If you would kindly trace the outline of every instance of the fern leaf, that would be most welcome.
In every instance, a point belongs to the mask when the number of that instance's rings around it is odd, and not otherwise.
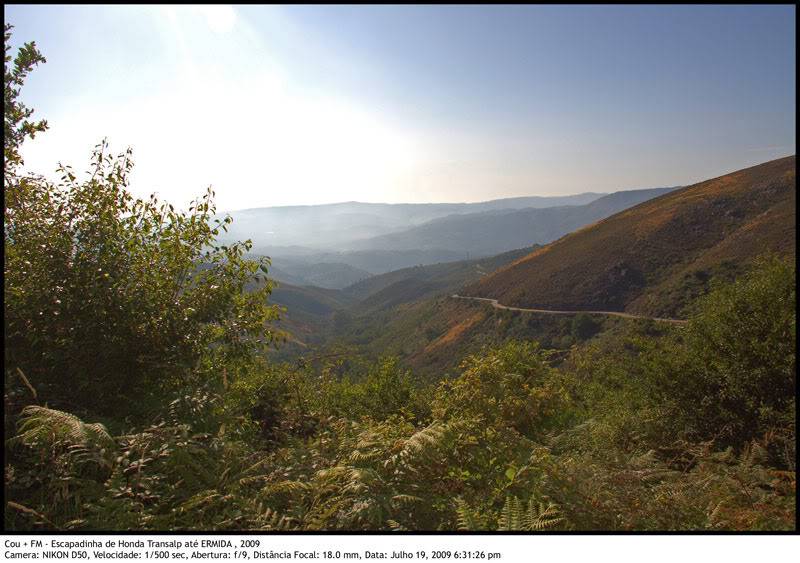
[[[554,527],[563,521],[558,506],[551,502],[546,504],[530,499],[527,503],[522,501],[517,497],[507,497],[498,521],[498,530],[503,531],[539,531]]]
[[[12,440],[28,445],[43,444],[51,444],[57,441],[64,440],[74,445],[94,445],[111,450],[116,449],[116,443],[103,425],[99,423],[86,424],[74,415],[65,412],[38,406],[28,406],[23,409],[21,420],[18,427],[19,434]]]
[[[455,499],[457,520],[457,529],[460,531],[478,531],[486,528],[485,522],[483,520],[463,499],[459,497]]]

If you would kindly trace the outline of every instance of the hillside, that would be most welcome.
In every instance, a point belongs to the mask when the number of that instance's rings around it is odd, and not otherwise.
[[[272,259],[273,268],[271,272],[272,277],[279,281],[294,285],[312,286],[329,289],[340,289],[372,275],[370,272],[359,268],[347,263],[332,261],[308,261],[291,258],[276,257]]]
[[[279,281],[270,296],[270,301],[282,308],[279,321],[276,322],[276,327],[284,333],[286,340],[277,350],[271,350],[270,353],[276,361],[296,358],[308,351],[309,347],[322,343],[327,334],[334,313],[346,309],[352,302],[352,298],[338,290],[311,286],[292,285]]]
[[[675,188],[657,188],[653,189],[624,191],[604,196],[588,204],[547,208],[543,209],[531,208],[519,210],[495,210],[463,215],[452,215],[434,220],[410,229],[354,242],[349,245],[350,249],[365,250],[375,249],[399,251],[443,249],[480,256],[492,255],[533,244],[545,244],[576,229],[634,205],[666,193]]]
[[[325,280],[330,288],[343,288],[359,281],[371,275],[377,275],[404,268],[463,260],[468,257],[468,252],[432,249],[388,250],[380,249],[343,252],[328,251],[324,252],[311,252],[304,250],[277,248],[275,249],[258,249],[260,254],[271,256],[273,265],[298,279],[305,285],[319,285],[318,280]],[[349,267],[349,271],[343,269],[344,265]],[[287,283],[298,283],[287,279]],[[310,272],[313,277],[305,278]]]
[[[677,190],[634,207],[570,234],[486,277],[466,289],[464,295],[496,298],[505,305],[560,309],[602,309],[668,315],[676,314],[716,276],[730,277],[756,256],[768,251],[784,254],[794,254],[796,226],[795,207],[796,195],[795,156],[790,156],[739,171]]]
[[[337,310],[343,309],[353,302],[348,295],[340,291],[310,286],[295,286],[283,283],[279,283],[273,290],[271,296],[271,301],[287,308],[288,314],[300,316],[306,315],[317,316],[326,316]]]
[[[407,268],[368,278],[341,290],[279,282],[270,297],[271,301],[285,308],[278,326],[289,335],[289,340],[276,357],[284,359],[303,353],[309,345],[317,345],[337,338],[342,330],[359,332],[371,326],[371,322],[399,306],[426,303],[431,299],[450,293],[500,267],[528,254],[533,249],[530,247],[483,259],[468,260]]]
[[[454,290],[530,253],[535,247],[527,247],[485,258],[450,262],[405,268],[370,277],[344,288],[343,293],[359,301],[363,307],[383,302],[395,304],[425,297],[435,292],[443,292]]]

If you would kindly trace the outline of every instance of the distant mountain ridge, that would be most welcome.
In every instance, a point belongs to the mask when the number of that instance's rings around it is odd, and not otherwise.
[[[328,289],[337,289],[342,288],[369,277],[373,274],[348,263],[338,261],[336,255],[316,256],[312,258],[299,258],[290,256],[273,258],[273,265],[270,269],[270,275],[273,279],[293,285],[312,286]]]
[[[295,285],[313,285],[333,289],[342,288],[371,276],[413,266],[452,262],[490,256],[535,244],[547,243],[570,231],[670,189],[657,188],[645,190],[634,190],[605,195],[590,193],[574,196],[513,198],[470,204],[372,204],[350,203],[297,207],[257,209],[239,212],[224,240],[252,239],[252,254],[272,257],[274,278]],[[271,236],[282,229],[291,234],[283,237]],[[287,244],[265,244],[265,241],[281,241]],[[370,236],[376,232],[383,232],[378,236]]]
[[[554,197],[538,196],[508,198],[472,203],[393,204],[350,202],[316,205],[254,208],[220,213],[220,216],[230,215],[234,220],[228,233],[221,238],[226,241],[251,239],[257,249],[286,246],[306,246],[321,251],[340,250],[344,243],[407,229],[444,216],[505,209],[540,208],[569,205],[585,205],[606,194],[586,192],[581,194]]]
[[[546,244],[567,233],[644,201],[668,193],[676,188],[654,188],[618,192],[601,197],[590,203],[578,206],[561,206],[545,208],[530,208],[519,210],[493,210],[461,215],[450,215],[407,230],[349,243],[348,250],[372,250],[376,249],[397,251],[442,249],[458,252],[469,252],[476,256],[487,256],[535,244]]]

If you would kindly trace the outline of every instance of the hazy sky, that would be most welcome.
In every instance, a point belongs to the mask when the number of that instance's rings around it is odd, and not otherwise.
[[[84,170],[92,147],[105,136],[117,152],[133,146],[136,164],[133,191],[141,197],[153,192],[182,207],[213,184],[220,209],[357,200],[375,202],[473,201],[525,195],[549,195],[687,184],[795,152],[795,8],[791,6],[616,6],[465,6],[281,7],[281,6],[188,7],[6,6],[5,21],[15,25],[14,44],[34,39],[48,61],[33,72],[23,92],[23,100],[49,122],[51,129],[25,145],[27,167],[40,172],[51,171],[59,160]]]

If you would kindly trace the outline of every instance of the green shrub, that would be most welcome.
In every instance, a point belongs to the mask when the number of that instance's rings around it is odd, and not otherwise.
[[[732,284],[719,286],[699,301],[688,325],[660,345],[651,344],[649,353],[645,357],[654,401],[671,407],[668,418],[677,430],[697,439],[715,439],[721,444],[738,447],[774,428],[784,428],[793,423],[796,391],[796,373],[795,352],[796,324],[795,270],[793,264],[773,257],[760,260],[753,269]]]
[[[600,324],[589,315],[584,313],[581,313],[574,316],[571,326],[571,335],[577,340],[585,340],[595,335],[600,329]]]
[[[242,288],[265,266],[242,258],[250,243],[216,247],[213,240],[226,224],[211,225],[214,209],[211,191],[191,206],[188,213],[174,211],[171,205],[134,199],[126,189],[132,165],[129,153],[116,159],[108,156],[104,144],[95,151],[92,177],[79,183],[68,169],[62,169],[65,183],[57,187],[42,180],[22,180],[9,188],[16,196],[6,215],[5,292],[6,369],[20,368],[44,397],[98,412],[116,412],[130,403],[130,398],[212,378],[220,380],[220,365],[245,361],[275,337],[266,324],[277,317],[275,309],[267,304],[270,285],[246,294]]]
[[[509,341],[503,345],[469,357],[462,363],[460,376],[454,380],[442,382],[433,401],[433,413],[436,418],[446,420],[458,417],[465,418],[482,418],[488,425],[509,427],[528,437],[540,435],[563,418],[568,403],[566,393],[557,378],[556,373],[547,363],[547,354],[539,349],[538,344],[514,341]]]

